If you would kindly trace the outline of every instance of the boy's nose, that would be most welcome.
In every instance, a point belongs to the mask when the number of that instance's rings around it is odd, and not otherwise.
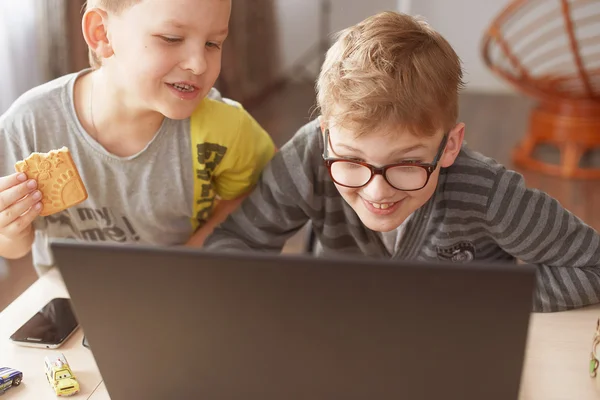
[[[190,55],[186,61],[184,67],[184,69],[191,71],[195,75],[201,75],[206,71],[207,67],[206,59],[205,55],[204,50],[199,50],[201,51],[191,52]]]
[[[398,190],[389,185],[382,175],[375,175],[369,184],[363,187],[362,191],[369,200],[374,201],[390,200],[395,197]]]

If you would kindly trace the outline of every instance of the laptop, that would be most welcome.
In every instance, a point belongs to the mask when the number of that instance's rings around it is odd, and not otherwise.
[[[180,247],[155,247],[80,243],[63,240],[50,243],[54,257],[71,297],[77,315],[112,400],[139,399],[240,399],[249,400],[414,399],[506,400],[518,397],[534,287],[534,266],[514,265],[427,263],[348,258],[315,258],[311,256],[246,253],[220,253]]]

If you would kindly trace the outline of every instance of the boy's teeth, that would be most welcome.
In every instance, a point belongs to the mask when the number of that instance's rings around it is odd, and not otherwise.
[[[395,203],[370,203],[374,208],[381,209],[387,209],[393,205]]]
[[[172,84],[172,86],[179,90],[184,91],[193,91],[194,89],[194,87],[190,85],[184,84]]]

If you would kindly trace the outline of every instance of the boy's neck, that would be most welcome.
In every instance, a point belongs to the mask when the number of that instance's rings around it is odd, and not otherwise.
[[[125,97],[119,93],[107,80],[105,75],[99,70],[87,74],[78,79],[75,86],[75,104],[79,120],[87,132],[110,153],[122,157],[130,156],[138,153],[143,150],[154,137],[162,124],[164,116],[157,112],[137,109],[128,104]]]

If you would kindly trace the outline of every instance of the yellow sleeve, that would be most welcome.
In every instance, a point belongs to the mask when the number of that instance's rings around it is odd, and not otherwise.
[[[256,184],[262,171],[274,155],[276,151],[275,145],[269,135],[246,110],[240,107],[238,129],[235,135],[234,143],[229,149],[223,160],[215,170],[213,177],[213,184],[217,195],[224,200],[231,200],[239,197],[244,194]]]

